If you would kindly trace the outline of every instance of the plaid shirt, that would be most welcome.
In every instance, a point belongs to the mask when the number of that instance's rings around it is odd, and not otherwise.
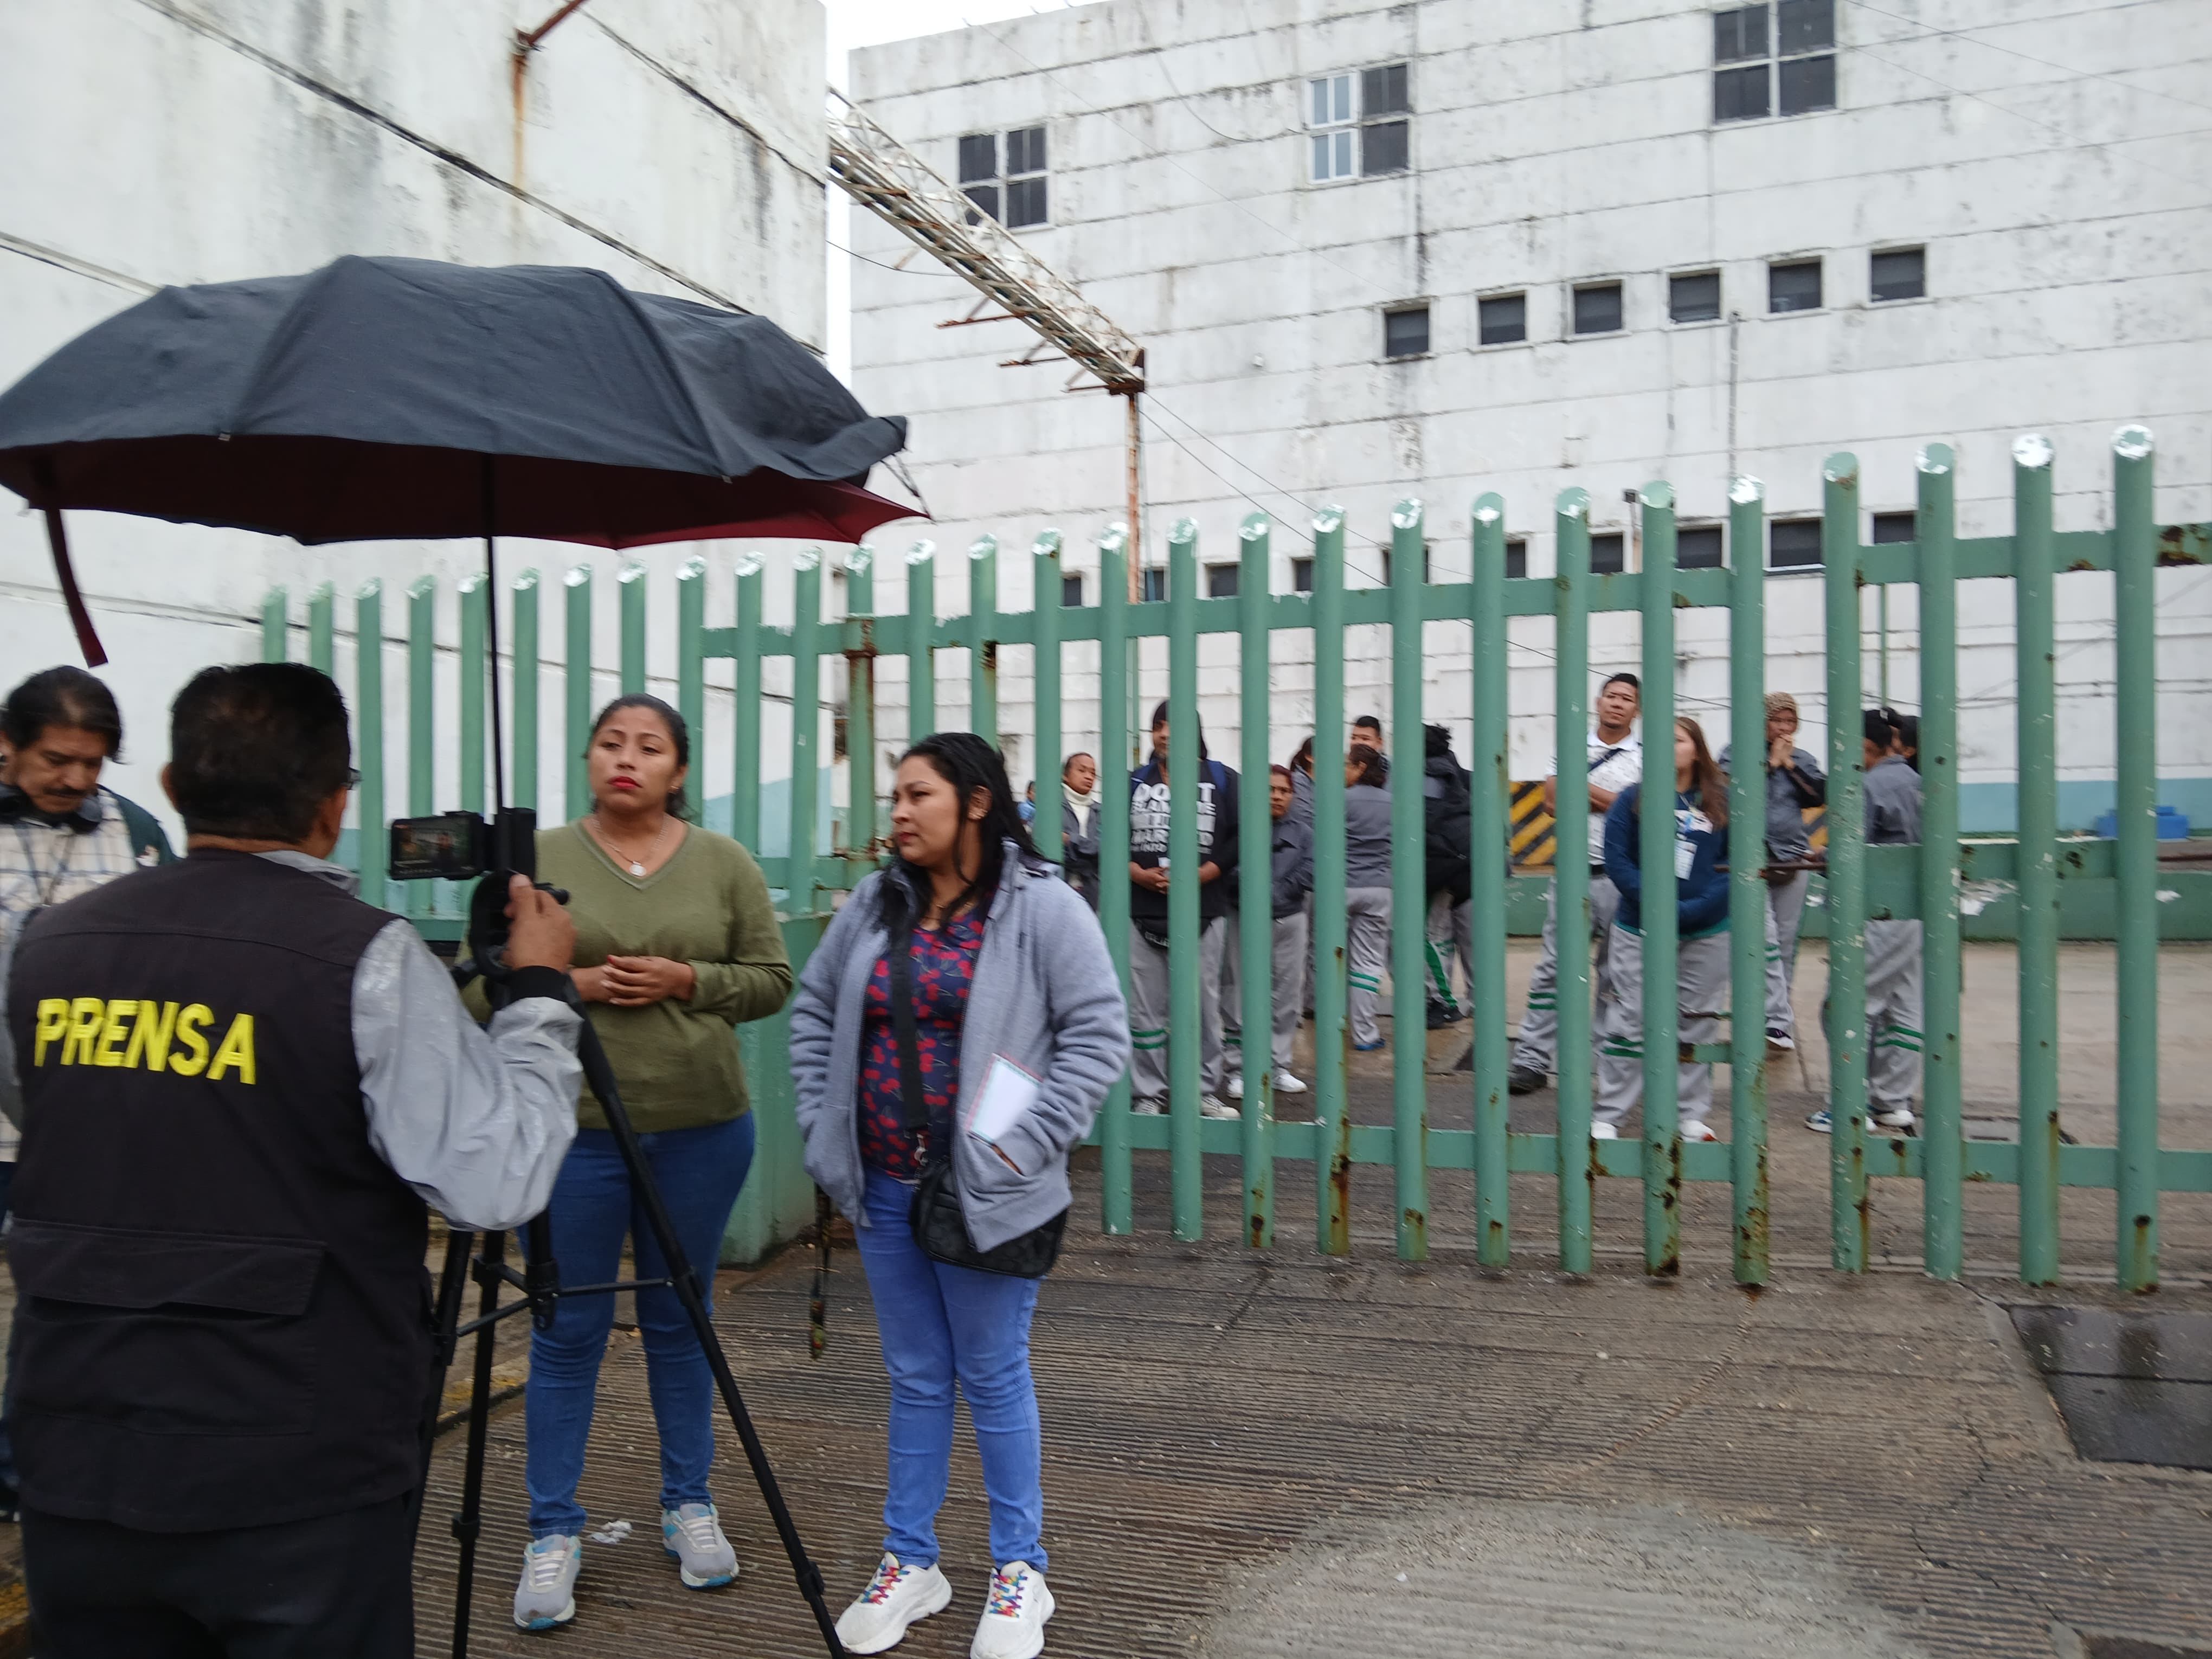
[[[121,798],[100,787],[77,811],[57,824],[34,811],[21,792],[0,784],[0,969],[11,957],[16,936],[39,910],[76,897],[138,867],[169,861],[173,855],[160,827],[131,809],[143,824],[135,834]],[[0,1119],[0,1163],[15,1160],[21,1136],[13,1126]]]

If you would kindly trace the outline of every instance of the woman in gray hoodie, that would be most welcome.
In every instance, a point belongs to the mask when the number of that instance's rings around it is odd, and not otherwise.
[[[1387,765],[1379,751],[1366,744],[1352,744],[1346,766],[1346,827],[1348,996],[1348,1015],[1355,1049],[1374,1051],[1385,1046],[1378,1019],[1382,973],[1388,960],[1392,911],[1391,864],[1391,802],[1386,784]]]
[[[854,890],[807,963],[791,1013],[789,1051],[806,1170],[854,1224],[892,1388],[884,1553],[872,1582],[837,1621],[841,1642],[855,1655],[882,1652],[951,1600],[933,1524],[948,1485],[956,1382],[974,1418],[989,1507],[994,1571],[971,1653],[978,1659],[1035,1659],[1053,1609],[1042,1538],[1041,1432],[1027,1341],[1040,1282],[949,1264],[924,1254],[908,1224],[912,1192],[931,1146],[946,1150],[971,1242],[988,1251],[1053,1219],[1071,1202],[1066,1162],[1131,1053],[1127,1008],[1097,919],[1029,842],[1000,757],[973,733],[939,733],[913,746],[896,769],[891,819],[896,858]],[[908,952],[915,1055],[928,1127],[907,1128],[890,961]],[[1026,1093],[1027,1103],[1005,1119],[996,1103]],[[988,1081],[995,1109],[989,1121],[979,1112]]]

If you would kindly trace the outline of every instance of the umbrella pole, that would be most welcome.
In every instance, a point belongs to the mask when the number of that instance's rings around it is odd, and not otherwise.
[[[492,781],[496,823],[507,806],[505,792],[498,622],[499,594],[496,574],[495,542],[497,510],[495,457],[487,453],[482,458],[481,478],[483,514],[484,562],[487,599],[485,611]]]

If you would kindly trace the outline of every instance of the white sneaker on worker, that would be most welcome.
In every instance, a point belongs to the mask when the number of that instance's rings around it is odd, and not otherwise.
[[[663,1509],[661,1516],[665,1553],[678,1563],[681,1581],[688,1589],[706,1589],[724,1587],[738,1578],[739,1569],[735,1552],[720,1528],[715,1507],[710,1503],[690,1502],[672,1510]]]
[[[1600,1121],[1592,1123],[1590,1129],[1591,1139],[1610,1141],[1619,1139],[1619,1132],[1617,1127],[1611,1123]]]
[[[1164,1115],[1167,1110],[1167,1101],[1165,1096],[1138,1097],[1132,1100],[1130,1109],[1133,1115]]]
[[[1229,1098],[1241,1100],[1244,1097],[1245,1090],[1243,1076],[1241,1073],[1231,1074],[1228,1079],[1225,1091]]]
[[[1201,1115],[1206,1118],[1218,1120],[1236,1120],[1242,1116],[1241,1109],[1216,1095],[1206,1094],[1201,1097],[1200,1106]],[[1241,1099],[1241,1088],[1237,1093]]]
[[[1015,1560],[1000,1568],[992,1577],[986,1606],[970,1650],[970,1659],[1036,1659],[1044,1650],[1045,1623],[1052,1617],[1055,1607],[1043,1575],[1024,1562]]]
[[[574,1589],[581,1562],[580,1538],[575,1534],[550,1534],[535,1540],[526,1547],[523,1571],[514,1601],[514,1619],[517,1627],[528,1631],[546,1631],[571,1621],[575,1616]]]
[[[835,1630],[844,1650],[857,1656],[884,1652],[902,1640],[911,1625],[946,1608],[953,1593],[938,1565],[919,1567],[904,1564],[887,1552],[866,1590],[838,1618]]]
[[[1718,1136],[1709,1124],[1702,1121],[1690,1121],[1681,1123],[1680,1130],[1680,1138],[1686,1142],[1705,1143],[1717,1141]]]
[[[1910,1108],[1900,1108],[1888,1110],[1869,1109],[1869,1126],[1879,1129],[1909,1134],[1914,1128],[1916,1121],[1915,1115]]]
[[[1301,1094],[1308,1091],[1308,1085],[1287,1068],[1278,1068],[1274,1074],[1274,1087],[1279,1094]]]

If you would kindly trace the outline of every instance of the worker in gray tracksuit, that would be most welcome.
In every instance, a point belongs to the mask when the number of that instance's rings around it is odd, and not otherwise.
[[[1921,1079],[1923,1045],[1923,923],[1917,919],[1867,921],[1865,968],[1869,1113],[1876,1127],[1910,1132],[1915,1122],[1913,1103]],[[1864,714],[1865,765],[1864,802],[1865,840],[1869,846],[1917,845],[1921,840],[1923,799],[1920,775],[1898,750],[1896,729],[1880,710]]]
[[[1632,672],[1612,674],[1601,685],[1595,710],[1595,726],[1587,735],[1586,786],[1590,807],[1588,825],[1589,904],[1593,989],[1601,1006],[1607,994],[1607,953],[1620,896],[1604,864],[1604,817],[1619,793],[1641,776],[1643,750],[1632,729],[1640,706],[1640,682]],[[1540,957],[1530,977],[1525,1011],[1510,1060],[1509,1088],[1515,1095],[1544,1088],[1554,1063],[1558,1024],[1556,992],[1559,931],[1555,883],[1550,885]],[[1547,785],[1547,804],[1556,804],[1557,777]],[[1554,859],[1576,856],[1577,849],[1559,847]]]
[[[1794,1048],[1794,965],[1811,872],[1776,867],[1811,863],[1812,854],[1803,812],[1826,801],[1826,777],[1814,757],[1794,744],[1800,721],[1797,704],[1790,694],[1776,691],[1765,697],[1766,752],[1764,762],[1766,802],[1765,840],[1768,864],[1765,1031],[1771,1047]],[[1730,771],[1732,755],[1724,748],[1719,758],[1723,771]]]

